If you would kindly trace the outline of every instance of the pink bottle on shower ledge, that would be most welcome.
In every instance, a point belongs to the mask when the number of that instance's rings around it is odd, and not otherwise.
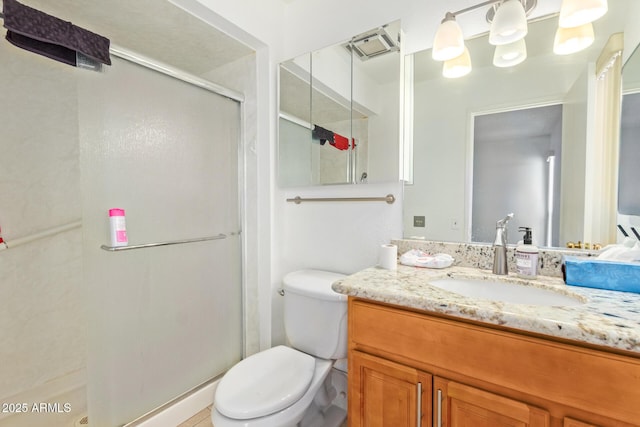
[[[111,246],[113,247],[128,246],[128,240],[126,230],[125,216],[125,212],[123,209],[115,208],[109,210],[110,230]]]

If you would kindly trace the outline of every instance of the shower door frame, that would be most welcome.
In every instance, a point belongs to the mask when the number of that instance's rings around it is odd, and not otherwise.
[[[242,230],[245,223],[244,211],[245,205],[245,163],[245,136],[244,132],[245,116],[245,99],[244,94],[196,76],[177,68],[113,44],[110,48],[110,54],[124,60],[206,90],[239,103],[239,134],[237,151],[238,173],[238,221],[240,229],[234,231],[238,234],[240,241],[240,268],[241,290],[241,358],[246,358],[247,354],[246,307],[246,238]],[[152,418],[161,412],[187,397],[194,394],[219,380],[225,374],[223,373],[212,378],[198,385],[143,415],[127,423],[122,427],[132,427]]]

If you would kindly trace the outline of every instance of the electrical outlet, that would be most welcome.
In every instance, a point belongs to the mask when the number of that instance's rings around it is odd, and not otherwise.
[[[460,226],[459,224],[459,220],[455,218],[454,217],[451,221],[451,229],[454,230],[459,230]]]
[[[413,226],[416,227],[425,227],[425,216],[414,216],[413,219]]]

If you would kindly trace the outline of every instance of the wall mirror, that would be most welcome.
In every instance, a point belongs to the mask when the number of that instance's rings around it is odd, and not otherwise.
[[[279,65],[279,125],[278,148],[278,182],[281,187],[377,182],[398,180],[401,103],[401,67],[400,22],[396,21],[353,37],[351,40],[288,60]]]
[[[545,194],[549,185],[547,169],[541,169],[536,198],[532,188],[526,189],[515,185],[520,181],[532,182],[526,175],[515,179],[511,174],[474,195],[474,148],[477,118],[497,114],[508,114],[514,116],[500,116],[489,125],[489,139],[496,143],[501,139],[514,145],[520,139],[513,132],[531,132],[524,140],[543,137],[552,142],[559,139],[557,149],[550,145],[538,155],[538,168],[548,168],[547,156],[555,151],[556,222],[550,227],[555,228],[555,237],[549,242],[544,224],[534,230],[534,241],[541,246],[565,246],[567,242],[588,241],[583,232],[585,218],[596,216],[603,202],[590,202],[585,197],[586,188],[599,180],[599,171],[588,170],[588,156],[595,157],[585,145],[596,129],[589,119],[596,114],[592,111],[596,87],[597,62],[613,33],[624,33],[640,19],[640,10],[632,1],[616,0],[609,3],[609,13],[594,23],[595,41],[588,49],[569,55],[554,55],[552,48],[558,19],[557,14],[529,21],[529,32],[526,38],[527,60],[508,69],[492,66],[493,46],[489,46],[487,33],[464,41],[470,52],[473,69],[468,75],[455,79],[442,77],[442,63],[432,60],[430,49],[410,55],[414,65],[413,97],[412,175],[405,186],[404,201],[404,238],[424,238],[432,240],[465,242],[474,241],[491,243],[495,234],[495,221],[512,211],[516,215],[509,227],[509,243],[515,243],[523,238],[517,231],[519,226],[533,226],[528,216],[534,208],[539,209],[538,199]],[[501,156],[511,149],[503,147],[490,154],[493,169],[522,169],[518,161]],[[561,106],[561,121],[542,122],[526,112],[553,105]],[[473,211],[480,206],[486,210],[482,223],[475,227],[482,232],[472,234]],[[495,196],[507,201],[501,205],[492,201]],[[610,225],[615,228],[615,213]]]
[[[621,112],[620,151],[619,176],[618,222],[629,236],[640,238],[635,234],[640,232],[640,200],[637,186],[640,181],[640,139],[640,84],[640,49],[638,47],[625,63],[623,69],[623,92]]]

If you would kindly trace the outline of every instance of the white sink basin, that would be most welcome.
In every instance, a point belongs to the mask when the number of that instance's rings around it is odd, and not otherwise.
[[[492,280],[448,277],[429,281],[429,285],[472,298],[480,298],[488,300],[519,304],[551,306],[572,306],[584,304],[580,299],[551,290],[514,283],[508,283]]]

